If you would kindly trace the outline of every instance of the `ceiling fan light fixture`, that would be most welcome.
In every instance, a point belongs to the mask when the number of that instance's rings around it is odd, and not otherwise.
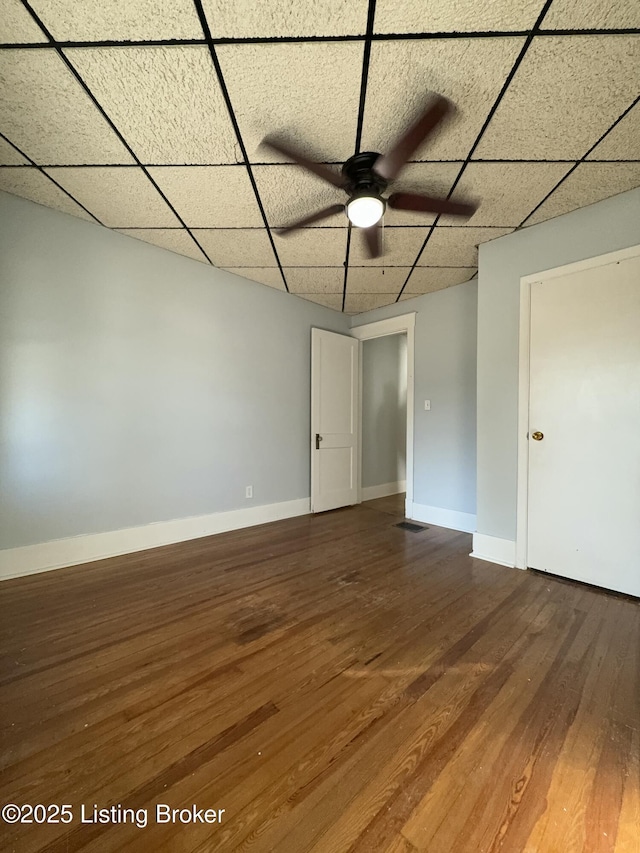
[[[383,200],[379,196],[369,193],[365,193],[354,196],[347,204],[346,209],[347,215],[352,224],[357,227],[363,228],[367,228],[372,226],[379,222],[383,215],[385,210],[385,205]]]

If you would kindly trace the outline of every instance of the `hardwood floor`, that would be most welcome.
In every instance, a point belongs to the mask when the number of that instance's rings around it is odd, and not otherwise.
[[[23,852],[237,851],[303,853],[495,853],[606,853],[638,853],[640,846],[640,603],[546,576],[503,568],[469,558],[472,537],[435,527],[414,534],[394,527],[400,517],[365,506],[296,519],[0,584],[3,634],[1,803],[71,804],[74,818],[69,824],[0,825],[0,849]],[[156,804],[177,808],[225,809],[220,823],[156,823]],[[121,807],[138,811],[139,823],[81,823],[81,803],[90,818],[94,808]]]

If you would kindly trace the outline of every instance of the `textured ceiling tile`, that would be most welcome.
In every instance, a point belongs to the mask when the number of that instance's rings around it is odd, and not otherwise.
[[[638,104],[620,121],[594,149],[587,159],[624,160],[640,159],[640,104]]]
[[[278,162],[283,158],[258,147],[266,134],[285,133],[293,144],[311,156],[318,155],[322,161],[344,161],[354,153],[363,51],[363,42],[315,43],[224,45],[218,47],[218,55],[249,158],[253,162]]]
[[[310,294],[302,294],[295,294],[302,298],[315,303],[338,311],[342,311],[342,302],[343,298],[342,293],[338,294],[320,294],[316,293]]]
[[[428,233],[429,228],[399,228],[383,227],[382,232],[382,240],[383,256],[372,259],[368,257],[364,236],[359,229],[352,229],[349,260],[350,266],[383,266],[387,267],[398,266],[410,267],[414,262]]]
[[[467,266],[476,267],[478,262],[477,245],[495,239],[511,232],[513,228],[444,227],[438,226],[434,230],[418,263],[419,266]]]
[[[572,164],[560,163],[471,163],[464,172],[452,199],[473,199],[480,204],[474,216],[461,222],[460,218],[442,216],[439,224],[448,225],[462,224],[472,226],[510,226],[517,227],[536,205],[545,197],[570,169]]]
[[[432,292],[466,282],[474,276],[476,271],[472,268],[436,268],[416,267],[410,277],[406,287],[403,293],[420,294]]]
[[[638,76],[635,70],[640,66],[640,39],[629,36],[585,36],[572,37],[542,37],[534,39],[474,155],[479,158],[538,159],[580,159],[629,105],[638,94]]]
[[[597,29],[640,28],[640,4],[635,0],[583,0],[554,0],[542,23],[542,29]]]
[[[205,263],[208,263],[206,258],[185,229],[118,229],[118,232],[131,237],[169,250]]]
[[[363,293],[367,294],[390,293],[398,294],[404,283],[411,267],[378,268],[374,267],[349,267],[347,279],[347,294]]]
[[[37,169],[30,167],[18,168],[0,168],[0,190],[25,198],[51,208],[59,210],[89,221],[94,221],[87,213],[50,180]]]
[[[525,224],[529,226],[552,218],[640,186],[640,163],[583,163],[567,178],[553,194],[533,215]]]
[[[281,165],[283,166],[253,166],[253,172],[270,227],[281,227],[315,211],[328,207],[337,203],[344,204],[347,200],[347,193],[322,181],[310,173],[297,166]],[[346,226],[346,214],[341,212],[319,222],[316,226]],[[334,167],[337,173],[340,167]]]
[[[38,164],[93,163],[129,163],[134,161],[111,128],[60,58],[52,50],[25,49],[0,51],[0,88],[3,92],[0,108],[0,127],[5,135]]]
[[[203,5],[213,38],[229,38],[352,35],[364,34],[366,31],[368,0],[324,0],[320,3],[293,3],[289,0],[261,0],[257,3],[246,0],[203,0]]]
[[[207,47],[192,46],[188,47],[149,47],[69,50],[65,52],[100,103],[143,163],[189,164],[234,163],[241,159],[235,135]]]
[[[48,42],[47,38],[19,0],[2,0],[0,7],[0,43],[39,43]]]
[[[363,131],[362,149],[385,153],[398,136],[423,108],[430,92],[437,92],[450,98],[457,107],[457,113],[443,122],[440,127],[414,155],[414,159],[465,159],[502,87],[523,43],[524,39],[513,37],[486,39],[449,39],[418,41],[379,41],[372,45]]]
[[[56,167],[45,170],[105,225],[114,228],[139,227],[143,228],[160,227],[179,227],[180,223],[141,169],[122,167]]]
[[[529,29],[534,23],[541,9],[541,0],[520,0],[506,3],[493,0],[449,0],[445,3],[440,0],[377,0],[374,30],[379,33],[504,31]]]
[[[294,293],[326,293],[342,295],[344,284],[344,267],[327,267],[299,268],[284,268],[285,275],[290,291]]]
[[[57,41],[139,40],[204,38],[192,0],[103,0],[88,3],[75,0],[30,0],[32,7]]]
[[[150,167],[149,172],[189,227],[202,228],[264,226],[246,169],[241,166],[196,167]]]
[[[0,165],[26,165],[29,161],[25,158],[11,145],[0,137]]]
[[[275,235],[275,242],[276,248],[282,266],[297,266],[320,267],[333,266],[337,267],[343,265],[346,257],[347,228],[341,229],[309,229],[305,228],[285,236]]]
[[[368,293],[347,293],[345,301],[345,305],[344,312],[348,314],[357,314],[396,303],[397,293],[391,293],[387,294],[381,293],[376,294]]]
[[[414,191],[438,197],[446,197],[462,166],[462,162],[454,163],[424,163],[408,164],[403,170],[400,176],[389,188],[385,195],[389,196],[392,192],[401,191]],[[429,214],[395,210],[388,207],[385,213],[385,225],[391,226],[404,225],[430,225],[435,219],[435,215]]]
[[[237,267],[277,267],[277,262],[267,232],[263,227],[254,229],[193,229],[194,235],[204,249],[215,266],[224,268]]]
[[[246,279],[266,285],[275,289],[286,291],[279,268],[226,268],[227,271]]]

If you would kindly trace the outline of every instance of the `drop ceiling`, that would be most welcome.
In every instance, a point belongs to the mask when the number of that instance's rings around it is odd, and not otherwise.
[[[328,307],[353,314],[459,284],[476,275],[477,245],[640,185],[640,4],[635,0],[305,0],[89,0],[0,0],[0,189]],[[414,155],[392,189],[416,188],[431,194],[480,200],[480,207],[468,221],[387,209],[384,220],[384,257],[368,259],[360,234],[341,213],[285,238],[277,230],[294,219],[345,199],[341,192],[260,146],[268,133],[283,132],[309,156],[336,168],[358,150],[384,152],[422,107],[431,91],[450,97],[458,109]]]

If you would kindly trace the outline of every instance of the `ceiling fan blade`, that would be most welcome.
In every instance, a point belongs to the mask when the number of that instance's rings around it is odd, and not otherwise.
[[[417,121],[412,124],[396,141],[388,153],[379,157],[374,166],[374,170],[386,181],[394,180],[419,146],[453,108],[451,103],[444,96],[437,95]]]
[[[343,176],[322,164],[311,161],[305,155],[291,147],[289,144],[275,137],[266,137],[261,143],[270,148],[276,152],[292,160],[298,165],[310,171],[327,182],[339,188],[343,188],[346,182]]]
[[[361,230],[364,232],[366,247],[370,258],[374,258],[378,257],[382,254],[381,241],[381,228],[379,223]]]
[[[433,197],[417,193],[399,192],[391,195],[387,202],[390,207],[395,209],[469,217],[476,211],[477,205],[469,203],[457,202],[448,199]]]
[[[277,229],[277,233],[283,237],[294,231],[329,217],[337,213],[344,212],[344,205],[340,204],[335,204],[316,212],[302,219],[296,221],[283,228]]]

